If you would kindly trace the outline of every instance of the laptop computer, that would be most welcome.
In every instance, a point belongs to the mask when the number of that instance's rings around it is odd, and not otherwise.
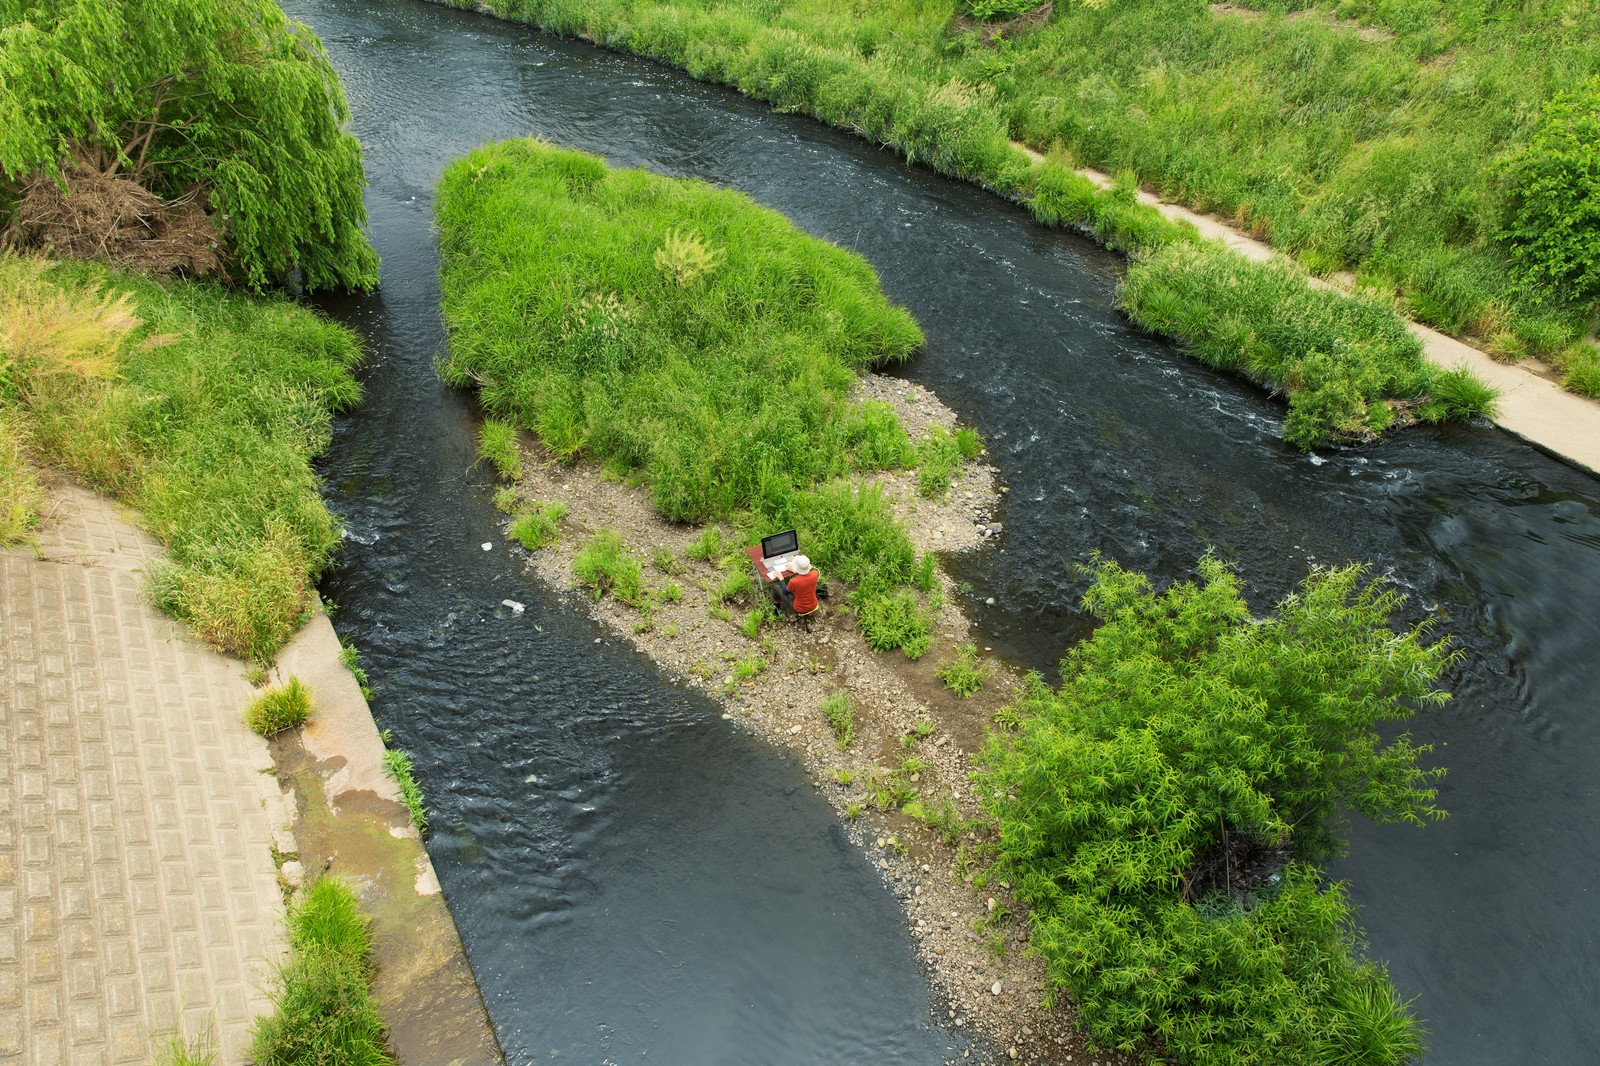
[[[786,566],[798,553],[798,541],[797,532],[793,529],[762,538],[761,543],[762,565],[769,576]]]

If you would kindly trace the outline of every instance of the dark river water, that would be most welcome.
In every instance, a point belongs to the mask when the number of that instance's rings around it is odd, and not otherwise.
[[[1097,549],[1162,581],[1186,576],[1207,545],[1235,561],[1263,610],[1316,564],[1367,560],[1410,592],[1410,619],[1430,616],[1468,651],[1448,707],[1416,720],[1413,733],[1437,744],[1450,819],[1424,830],[1359,824],[1337,876],[1348,878],[1372,947],[1433,1031],[1429,1064],[1599,1063],[1596,873],[1600,866],[1600,736],[1591,664],[1600,638],[1600,484],[1487,427],[1407,432],[1376,448],[1306,457],[1281,446],[1278,404],[1135,331],[1112,308],[1121,262],[1073,236],[1034,228],[1021,212],[981,192],[905,166],[891,153],[648,63],[412,0],[290,0],[285,8],[320,32],[346,84],[368,165],[373,238],[385,260],[380,294],[326,305],[369,338],[365,404],[339,426],[325,472],[351,540],[325,587],[380,685],[374,712],[417,757],[432,816],[431,850],[496,1025],[513,1061],[728,1063],[936,1062],[965,1045],[938,1027],[896,903],[788,759],[752,741],[527,577],[500,537],[485,478],[473,470],[473,410],[432,374],[440,346],[431,192],[446,161],[491,138],[535,134],[627,164],[731,185],[867,258],[927,331],[928,347],[903,373],[935,390],[986,437],[1009,491],[1000,546],[949,564],[973,588],[970,606],[994,648],[1046,671],[1086,628],[1068,566]]]

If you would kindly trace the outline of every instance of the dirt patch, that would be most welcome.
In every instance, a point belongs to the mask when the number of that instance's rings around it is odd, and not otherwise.
[[[986,45],[994,43],[998,39],[1012,39],[1048,24],[1054,13],[1054,3],[1048,0],[1039,6],[1027,12],[1005,19],[990,21],[979,21],[966,14],[959,14],[952,20],[952,30],[957,37],[971,32],[977,34]]]
[[[47,175],[38,175],[23,185],[15,212],[1,239],[7,246],[59,258],[94,260],[150,274],[179,274],[191,277],[225,274],[221,234],[214,218],[205,211],[203,189],[196,187],[174,201],[165,201],[129,178],[80,167],[65,173],[63,185]]]
[[[1393,33],[1380,27],[1366,25],[1355,20],[1343,19],[1331,14],[1313,9],[1303,9],[1285,14],[1284,22],[1316,20],[1336,29],[1352,33],[1361,40],[1370,43],[1390,43],[1396,39]],[[1215,16],[1230,16],[1252,21],[1264,18],[1266,13],[1251,8],[1223,2],[1209,4],[1209,9]]]
[[[942,1025],[987,1036],[991,1061],[1110,1066],[1122,1058],[1089,1050],[1070,1006],[1042,1007],[1044,967],[1028,953],[1028,930],[1006,885],[981,885],[981,870],[969,856],[985,839],[968,775],[992,715],[1010,700],[1021,680],[1016,670],[977,651],[990,678],[974,696],[959,700],[935,675],[972,636],[952,581],[938,574],[933,648],[919,661],[869,650],[837,587],[811,622],[770,624],[751,637],[739,628],[755,601],[717,602],[715,591],[729,572],[684,556],[701,528],[668,525],[657,517],[644,490],[605,478],[593,464],[562,464],[528,443],[519,491],[525,498],[564,503],[568,508],[557,545],[529,555],[528,567],[680,678],[723,703],[724,717],[793,750],[903,905],[908,925],[937,993]],[[918,496],[914,471],[878,475],[919,550],[946,553],[979,550],[1005,533],[990,517],[1000,492],[993,469],[981,461],[965,464],[943,499]],[[576,587],[572,561],[591,534],[614,529],[643,563],[646,589],[680,588],[681,599],[640,610]],[[954,425],[954,415],[926,389],[890,377],[867,376],[855,396],[889,402],[915,441],[936,425]],[[853,736],[843,746],[822,708],[826,697],[845,692],[853,708]]]

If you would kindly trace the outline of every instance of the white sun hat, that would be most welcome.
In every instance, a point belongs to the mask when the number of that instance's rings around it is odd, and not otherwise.
[[[811,564],[809,558],[803,555],[799,555],[794,558],[793,565],[795,572],[802,575],[811,571]]]

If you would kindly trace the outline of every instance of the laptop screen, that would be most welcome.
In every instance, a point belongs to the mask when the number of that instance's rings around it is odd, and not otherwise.
[[[796,530],[789,530],[761,539],[762,558],[770,558],[795,552],[798,548],[798,539]]]

